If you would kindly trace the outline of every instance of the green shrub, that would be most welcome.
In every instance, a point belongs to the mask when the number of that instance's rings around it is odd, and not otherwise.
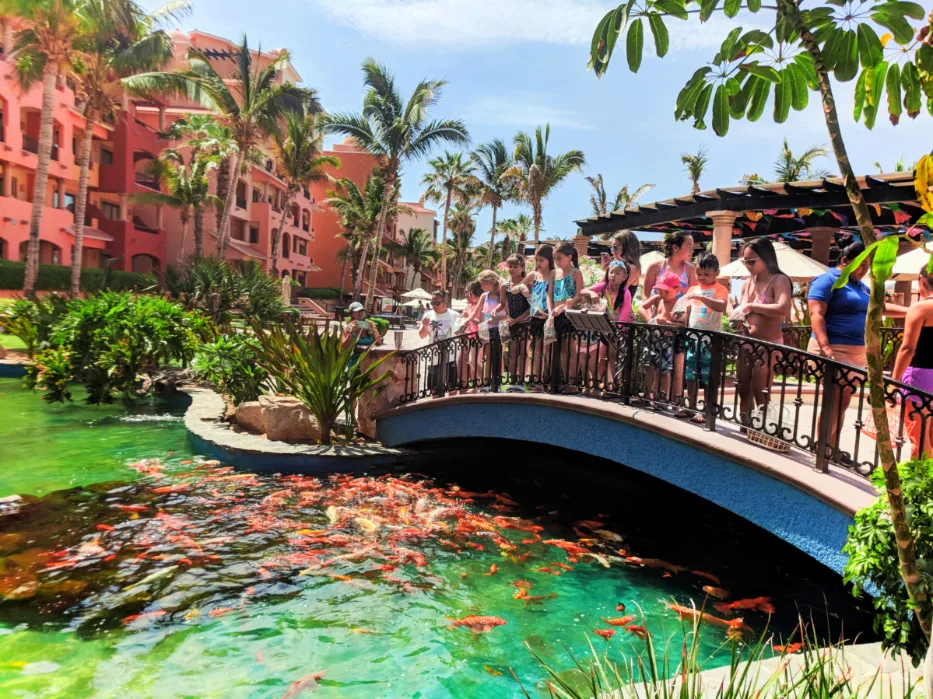
[[[374,324],[380,335],[384,338],[389,329],[390,325],[389,321],[387,319],[375,317],[370,317],[369,320]]]
[[[332,300],[339,299],[340,297],[339,289],[331,287],[302,287],[297,293],[297,297],[303,297],[318,300]]]
[[[95,292],[103,289],[115,291],[134,290],[142,291],[156,287],[159,281],[155,276],[130,272],[116,271],[108,268],[102,269],[83,268],[81,274],[80,289],[86,292]],[[40,291],[71,291],[71,267],[60,265],[39,265],[36,289]],[[25,263],[4,260],[0,260],[0,289],[9,290],[23,290],[25,275]]]
[[[38,353],[34,362],[34,370],[28,378],[29,384],[43,392],[42,399],[48,403],[71,401],[70,383],[74,378],[69,354],[65,349],[46,349]]]
[[[242,333],[218,336],[213,342],[201,345],[194,359],[193,366],[198,377],[211,383],[222,392],[228,395],[235,405],[248,401],[256,401],[262,392],[262,386],[269,378],[268,372],[255,361],[260,346],[254,337]]]
[[[844,573],[845,582],[852,582],[855,595],[867,590],[874,593],[873,602],[876,609],[874,628],[882,637],[883,647],[905,650],[916,665],[922,661],[927,649],[927,642],[913,611],[901,575],[894,530],[890,520],[883,475],[879,469],[872,474],[873,484],[881,495],[869,506],[858,512],[843,550],[849,557]],[[898,465],[911,533],[915,540],[921,574],[920,589],[930,596],[933,580],[933,459],[911,461]]]
[[[359,357],[355,366],[351,365],[355,352],[354,346],[344,347],[342,331],[337,327],[320,330],[314,324],[305,331],[290,320],[267,327],[254,321],[253,328],[259,347],[256,357],[258,361],[278,383],[281,389],[304,402],[320,426],[323,444],[331,444],[331,432],[339,416],[344,415],[353,424],[353,411],[365,392],[378,389],[387,377],[387,373],[376,376],[376,371],[388,355],[360,369],[368,352]]]
[[[25,346],[28,356],[32,357],[37,348],[47,343],[52,328],[67,311],[67,298],[53,292],[45,297],[36,301],[20,299],[5,305],[0,314],[0,325],[10,334],[19,338]]]
[[[66,314],[54,325],[49,341],[50,347],[68,351],[74,377],[85,385],[88,403],[111,402],[115,394],[121,394],[124,400],[132,400],[137,394],[140,377],[172,362],[189,363],[201,341],[213,337],[213,327],[199,312],[186,311],[180,304],[156,296],[109,292],[101,292],[84,300],[78,299],[68,302]]]

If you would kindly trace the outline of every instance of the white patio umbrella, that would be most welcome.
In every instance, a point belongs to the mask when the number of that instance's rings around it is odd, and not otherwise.
[[[405,299],[430,301],[432,297],[430,293],[421,288],[416,288],[401,295],[401,298]]]
[[[926,249],[916,248],[896,258],[892,273],[892,277],[898,281],[907,281],[916,280],[919,276],[919,272],[923,266],[929,262],[931,252]]]
[[[640,256],[639,261],[642,273],[642,279],[644,278],[644,274],[647,270],[649,266],[655,262],[662,261],[666,258],[660,251],[652,251]]]
[[[789,278],[796,282],[804,282],[811,281],[828,270],[828,267],[808,257],[779,241],[775,241],[774,246],[779,267]],[[719,274],[719,278],[746,278],[750,276],[747,268],[741,258],[721,268]]]
[[[455,299],[451,301],[450,306],[453,310],[462,311],[466,309],[467,305],[467,301],[464,299]]]
[[[421,299],[413,299],[402,304],[400,304],[404,307],[419,308],[424,306],[428,302]]]

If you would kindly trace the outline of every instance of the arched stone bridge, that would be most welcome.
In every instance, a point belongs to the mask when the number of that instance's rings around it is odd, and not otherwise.
[[[716,504],[769,531],[840,573],[847,559],[841,551],[855,512],[871,502],[875,493],[869,482],[852,472],[832,466],[826,474],[813,469],[813,459],[801,454],[778,454],[750,444],[736,428],[709,432],[657,412],[578,397],[542,394],[479,393],[424,400],[383,411],[376,416],[379,440],[389,447],[411,446],[443,439],[485,437],[553,445],[616,462],[658,478]]]

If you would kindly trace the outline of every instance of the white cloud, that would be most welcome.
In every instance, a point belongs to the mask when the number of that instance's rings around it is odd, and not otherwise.
[[[536,124],[548,123],[553,127],[583,130],[594,130],[595,126],[573,110],[554,106],[555,97],[528,92],[518,92],[503,96],[492,96],[482,97],[471,102],[463,119],[470,123],[499,126],[514,126],[530,129]],[[528,119],[533,119],[533,125]]]
[[[619,3],[602,0],[310,0],[321,10],[342,23],[372,37],[400,45],[414,47],[432,46],[455,50],[529,42],[586,46],[591,40],[593,31],[604,14]],[[668,19],[668,25],[671,31],[671,50],[716,49],[736,21],[716,15],[700,29],[696,16],[687,21]],[[750,28],[756,23],[744,21],[743,26]]]

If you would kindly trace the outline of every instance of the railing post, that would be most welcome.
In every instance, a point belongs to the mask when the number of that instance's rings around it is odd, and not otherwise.
[[[711,340],[710,349],[710,370],[708,382],[706,389],[706,400],[704,420],[706,431],[716,431],[716,421],[718,414],[718,403],[723,371],[723,346],[724,342],[722,332],[712,332],[709,336]],[[702,334],[697,341],[700,345],[697,355],[699,359],[702,355]],[[702,374],[700,370],[698,378],[702,380]]]
[[[494,336],[490,341],[490,384],[492,392],[499,392],[502,379],[502,374],[501,370],[502,364],[502,354],[504,346],[498,332]]]
[[[560,365],[561,357],[561,349],[563,342],[563,333],[556,331],[556,339],[551,345],[551,375],[550,380],[551,386],[549,391],[553,394],[558,394],[560,386],[561,369]]]
[[[624,324],[623,328],[625,332],[624,341],[625,347],[624,351],[623,368],[620,390],[620,396],[622,400],[626,405],[630,404],[633,393],[633,379],[634,375],[633,370],[634,363],[636,326],[633,324]]]
[[[835,380],[836,367],[833,362],[821,359],[824,371],[822,391],[823,397],[823,404],[820,414],[816,444],[816,469],[824,473],[829,471],[827,451],[832,422],[834,418],[834,411],[837,388]]]

